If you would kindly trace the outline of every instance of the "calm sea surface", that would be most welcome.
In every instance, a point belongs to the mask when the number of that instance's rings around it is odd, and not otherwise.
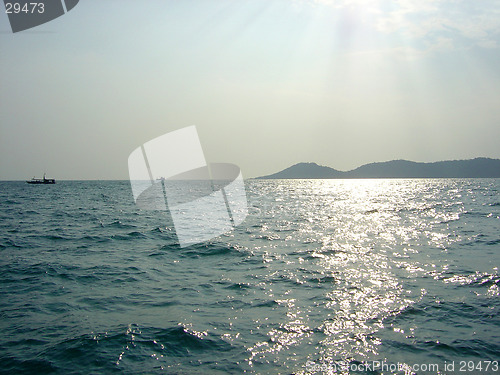
[[[472,374],[499,373],[500,347],[500,179],[421,179],[413,180],[249,180],[246,184],[250,215],[235,231],[202,244],[180,249],[170,219],[166,212],[141,211],[134,204],[129,181],[95,182],[62,181],[54,185],[29,185],[23,182],[0,182],[0,373],[67,374],[237,374],[245,372],[259,374],[394,374]]]

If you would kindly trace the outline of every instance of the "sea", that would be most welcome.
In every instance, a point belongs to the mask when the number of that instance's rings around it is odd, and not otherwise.
[[[245,180],[249,216],[234,230],[202,243],[180,248],[169,212],[143,210],[135,205],[129,181],[59,181],[54,185],[30,185],[23,182],[0,182],[0,374],[406,374],[500,374],[500,179],[356,179],[352,180]]]

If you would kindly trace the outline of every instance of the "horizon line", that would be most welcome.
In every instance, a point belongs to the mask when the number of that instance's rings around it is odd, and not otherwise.
[[[257,179],[281,172],[281,171],[299,164],[314,164],[318,166],[323,167],[334,169],[339,172],[346,173],[353,171],[357,169],[366,165],[381,163],[385,163],[397,161],[403,161],[415,163],[420,164],[431,164],[435,163],[446,162],[467,161],[479,159],[485,159],[496,160],[500,161],[500,157],[496,158],[484,156],[478,156],[473,158],[463,159],[452,159],[442,160],[427,162],[416,161],[405,159],[395,159],[380,161],[369,162],[349,170],[338,170],[332,167],[326,165],[322,165],[315,162],[300,162],[293,164],[286,168],[277,172],[267,175],[263,175],[252,177],[244,178],[244,180]],[[56,181],[126,181],[130,178],[116,179],[105,179],[88,178],[78,179],[56,178]],[[28,181],[25,179],[6,179],[0,178],[0,182],[5,182]],[[403,177],[385,177],[390,179],[399,178],[405,178]],[[371,178],[381,179],[382,178],[376,177],[368,177]],[[358,177],[360,179],[366,179],[368,178]],[[487,178],[497,178],[495,177],[484,177]],[[428,178],[426,177],[416,177],[419,178]],[[440,178],[440,177],[429,177],[432,178]],[[356,179],[354,178],[344,178],[347,179]],[[448,177],[441,177],[444,178]]]

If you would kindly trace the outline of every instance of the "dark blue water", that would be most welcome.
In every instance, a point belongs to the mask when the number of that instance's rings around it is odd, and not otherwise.
[[[263,374],[404,373],[499,373],[494,361],[500,360],[500,290],[498,269],[500,257],[500,179],[442,180],[415,180],[278,180],[245,182],[251,214],[238,229],[205,243],[180,249],[167,212],[142,211],[135,206],[128,181],[96,182],[61,181],[52,186],[32,186],[22,182],[0,182],[0,373],[68,374],[93,373],[237,374],[245,372]]]

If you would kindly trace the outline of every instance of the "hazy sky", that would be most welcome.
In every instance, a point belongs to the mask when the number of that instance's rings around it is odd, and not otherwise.
[[[13,34],[2,4],[0,18],[0,179],[26,179],[44,172],[57,179],[128,179],[127,160],[130,153],[144,142],[175,129],[196,124],[207,161],[236,163],[247,178],[273,173],[300,161],[311,161],[346,171],[368,162],[401,159],[428,161],[471,158],[481,156],[500,158],[500,1],[496,0],[301,0],[82,0],[73,10],[56,20],[30,30]]]

